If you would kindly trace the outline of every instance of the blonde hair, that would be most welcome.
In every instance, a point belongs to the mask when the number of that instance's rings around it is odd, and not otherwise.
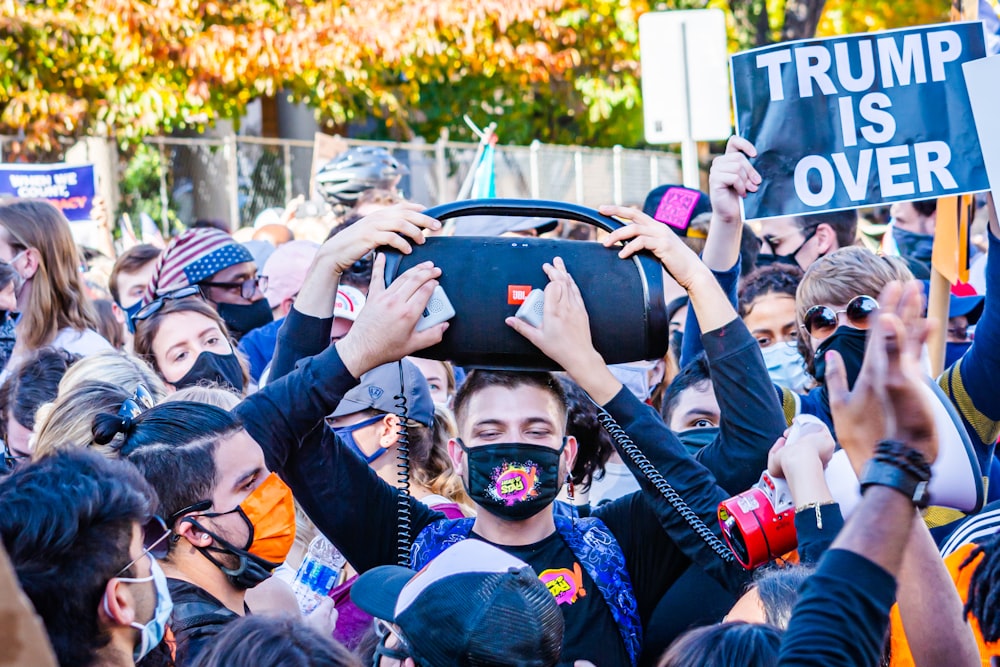
[[[165,403],[179,401],[196,402],[215,406],[231,412],[241,401],[241,397],[233,391],[216,384],[206,384],[186,387],[171,394],[163,401]]]
[[[447,442],[458,435],[457,424],[452,410],[446,406],[435,404],[434,423],[431,436],[432,441],[425,462],[421,465],[412,467],[413,480],[433,493],[444,497],[459,505],[467,517],[475,514],[471,499],[467,494],[460,477],[456,474],[447,450]]]
[[[902,259],[895,257],[880,257],[865,248],[853,246],[840,249],[819,259],[808,268],[797,289],[796,296],[796,315],[799,323],[803,322],[806,311],[813,306],[822,304],[843,306],[856,296],[867,295],[877,298],[889,282],[912,280],[913,276]]]
[[[56,400],[39,409],[33,438],[32,459],[36,461],[54,453],[68,449],[89,447],[108,458],[120,458],[118,453],[123,437],[120,433],[109,443],[104,445],[93,445],[93,427],[96,416],[103,414],[116,414],[126,400],[132,397],[133,392],[107,382],[87,381],[77,384],[65,393],[61,391]]]
[[[30,303],[23,314],[17,330],[18,341],[33,350],[52,342],[60,330],[70,328],[77,331],[96,330],[98,321],[96,311],[86,293],[80,269],[81,259],[67,221],[60,211],[48,202],[19,200],[0,206],[0,224],[6,232],[8,243],[19,252],[33,248],[41,255],[37,270],[32,279]]]
[[[131,394],[135,392],[138,385],[142,384],[150,393],[157,404],[168,394],[166,386],[150,365],[135,355],[125,352],[106,351],[85,357],[70,367],[60,382],[58,394],[63,395],[84,382],[103,381],[117,386]]]

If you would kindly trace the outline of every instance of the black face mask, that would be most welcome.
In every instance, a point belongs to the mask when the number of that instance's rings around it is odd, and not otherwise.
[[[933,235],[917,233],[894,227],[892,233],[892,237],[896,244],[900,255],[904,257],[913,259],[926,264],[931,264],[934,239]]]
[[[756,262],[757,267],[769,266],[775,264],[782,264],[801,268],[797,260],[797,255],[802,249],[816,234],[816,227],[804,235],[804,240],[795,250],[788,254],[758,254]]]
[[[242,368],[234,353],[226,355],[219,355],[205,350],[199,355],[194,364],[184,376],[172,384],[177,390],[190,386],[194,386],[203,382],[214,383],[224,386],[230,386],[241,394],[244,388]]]
[[[257,328],[265,325],[273,321],[273,315],[267,300],[263,298],[250,304],[239,304],[219,303],[215,304],[217,311],[225,322],[232,336],[238,340],[244,335]]]
[[[559,465],[561,454],[567,442],[565,437],[560,448],[556,449],[546,446],[521,443],[504,443],[467,448],[461,440],[457,441],[465,453],[468,461],[468,472],[465,488],[471,499],[489,513],[501,519],[509,521],[520,521],[530,518],[549,506],[555,499],[562,485],[559,475]]]
[[[681,357],[683,341],[683,331],[678,330],[670,333],[670,341],[669,346],[675,357],[679,361]]]
[[[867,331],[845,326],[840,326],[831,335],[820,344],[816,351],[814,359],[814,377],[819,382],[824,382],[826,366],[825,354],[830,351],[838,351],[844,363],[849,388],[853,388],[859,374],[863,362],[867,336]]]
[[[694,455],[703,448],[713,442],[717,438],[719,431],[719,427],[707,427],[705,428],[693,428],[678,432],[677,436],[689,454]]]
[[[225,574],[233,586],[241,590],[246,590],[254,587],[270,577],[273,570],[280,565],[266,560],[249,552],[248,549],[253,540],[253,525],[245,515],[240,513],[250,528],[248,544],[246,548],[237,547],[206,528],[195,519],[190,517],[186,519],[200,531],[210,535],[218,546],[196,547],[197,550]],[[229,568],[212,555],[214,553],[234,556],[239,560],[236,568]]]

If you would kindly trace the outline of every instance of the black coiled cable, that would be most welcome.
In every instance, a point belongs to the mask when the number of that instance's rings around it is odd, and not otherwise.
[[[398,538],[397,555],[397,564],[403,567],[410,567],[410,555],[412,538],[411,533],[412,521],[410,501],[410,468],[407,423],[408,419],[408,410],[405,390],[403,363],[399,360],[398,365],[399,369],[400,393],[395,396],[397,413],[400,418],[397,443],[397,474],[398,478],[397,513],[397,534]]]
[[[735,557],[730,549],[701,519],[687,504],[607,411],[598,407],[598,420],[608,433],[612,437],[646,477],[700,538],[725,562],[735,562]]]

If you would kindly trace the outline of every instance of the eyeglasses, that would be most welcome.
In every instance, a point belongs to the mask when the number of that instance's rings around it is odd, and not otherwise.
[[[268,285],[268,276],[259,276],[250,278],[240,282],[215,282],[203,281],[197,284],[203,287],[213,287],[234,290],[239,289],[242,298],[249,300],[253,298],[258,288],[262,291],[266,290]]]
[[[136,386],[136,390],[132,397],[124,401],[118,413],[118,417],[124,422],[127,419],[133,419],[145,411],[153,407],[154,401],[152,395],[144,385],[140,384]]]
[[[0,440],[0,445],[2,445],[2,453],[4,466],[8,470],[14,470],[17,466],[30,460],[30,455],[19,455],[13,454],[5,440]]]
[[[159,560],[167,556],[169,548],[168,538],[173,533],[161,517],[154,515],[143,527],[143,553],[131,561],[115,574],[116,578],[126,573],[139,561],[148,555]]]
[[[132,320],[133,324],[137,322],[145,320],[160,310],[167,301],[182,299],[201,294],[201,288],[197,285],[191,285],[166,293],[140,309],[132,316]]]
[[[191,513],[201,513],[205,512],[211,508],[213,504],[212,499],[207,499],[196,502],[181,509],[171,514],[167,519],[168,523],[172,526],[177,520],[186,514]]]
[[[410,649],[405,639],[394,629],[392,625],[380,619],[375,619],[375,633],[379,640],[373,656],[373,667],[379,667],[382,656],[402,663],[407,659],[412,657]],[[392,647],[386,646],[386,642],[391,635],[396,641],[396,645]]]
[[[849,324],[853,327],[859,329],[867,329],[870,324],[870,316],[879,309],[878,300],[865,294],[852,298],[843,310],[835,310],[827,306],[819,305],[808,308],[803,319],[803,327],[810,335],[819,340],[827,339],[838,327],[840,313],[845,313]]]

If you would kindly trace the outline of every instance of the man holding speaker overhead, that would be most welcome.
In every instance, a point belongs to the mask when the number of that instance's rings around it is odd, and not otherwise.
[[[590,323],[580,290],[558,256],[543,267],[547,281],[540,327],[509,317],[506,322],[571,375],[603,409],[601,420],[640,482],[641,491],[603,506],[586,520],[554,517],[553,502],[577,454],[577,442],[566,434],[566,400],[558,383],[549,372],[474,370],[454,401],[460,436],[449,443],[450,456],[478,510],[476,518],[450,521],[383,481],[334,432],[318,427],[301,441],[292,441],[293,422],[322,421],[365,372],[440,341],[447,323],[415,332],[441,271],[424,261],[401,275],[385,289],[383,254],[376,261],[368,301],[349,334],[332,348],[304,362],[286,378],[278,379],[237,409],[248,430],[263,447],[269,468],[283,477],[308,515],[359,572],[401,560],[419,568],[451,545],[468,538],[487,541],[530,564],[558,601],[567,624],[561,665],[585,658],[599,665],[636,665],[642,648],[642,630],[658,600],[693,561],[728,588],[738,592],[747,577],[720,538],[715,509],[729,494],[716,485],[714,476],[693,458],[652,409],[639,402],[614,378],[592,342]],[[703,326],[738,345],[736,310],[717,307],[725,299],[707,267],[665,227],[631,209],[609,208],[604,213],[635,221],[610,235],[605,245],[628,242],[618,255],[622,260],[648,247],[690,293],[697,309],[705,311]],[[681,500],[682,512],[668,501],[667,484]],[[759,361],[755,341],[744,331],[747,345]],[[754,476],[766,463],[766,449],[754,465]],[[781,418],[774,403],[776,434],[780,435]],[[397,527],[398,505],[407,508]],[[304,289],[294,308],[303,307]]]

